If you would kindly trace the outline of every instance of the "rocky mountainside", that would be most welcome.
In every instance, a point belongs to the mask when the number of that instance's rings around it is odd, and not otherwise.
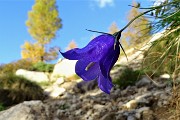
[[[168,84],[164,85],[160,87],[154,84],[151,80],[146,77],[144,77],[133,86],[129,86],[125,89],[120,89],[116,87],[113,88],[110,95],[108,95],[99,90],[96,86],[89,88],[89,84],[85,84],[81,87],[73,87],[78,89],[82,89],[85,91],[83,92],[73,89],[67,91],[56,99],[48,99],[44,101],[27,101],[12,107],[4,111],[0,112],[0,120],[37,120],[35,119],[42,120],[153,120],[157,119],[160,120],[160,118],[158,118],[157,109],[166,107],[168,105],[171,98],[171,93],[172,87]],[[165,118],[161,120],[167,120]]]
[[[44,101],[25,101],[6,110],[0,112],[0,120],[167,120],[167,116],[163,117],[166,113],[169,114],[167,111],[167,107],[171,103],[169,103],[172,98],[172,86],[170,82],[166,82],[171,78],[166,74],[156,78],[156,80],[152,80],[147,76],[143,76],[133,85],[127,87],[123,89],[115,86],[112,90],[110,95],[103,93],[97,86],[96,81],[85,82],[80,79],[76,80],[66,81],[63,76],[71,75],[72,76],[75,72],[71,70],[75,66],[70,66],[71,71],[64,71],[63,75],[57,72],[67,69],[65,68],[67,64],[70,65],[66,59],[61,67],[62,61],[59,62],[56,66],[55,72],[51,75],[44,74],[46,81],[55,81],[52,85],[47,88],[44,88],[45,94],[50,97]],[[143,57],[142,51],[137,51],[129,57],[129,63],[126,62],[125,58],[121,58],[119,62],[116,63],[116,65],[123,64],[138,69],[140,63]],[[123,68],[121,67],[116,67],[116,69],[112,70],[111,73],[112,78],[116,78],[121,72]],[[161,34],[152,38],[151,41],[152,41],[161,36]],[[31,77],[31,72],[23,71],[26,74]],[[148,44],[140,50],[147,49]],[[16,73],[22,75],[22,70]],[[33,76],[33,80],[37,79],[38,77]],[[128,52],[132,52],[135,50],[130,50]],[[39,73],[35,75],[43,74],[44,73]],[[60,71],[59,69],[57,66],[60,66]],[[73,61],[73,65],[76,63]]]

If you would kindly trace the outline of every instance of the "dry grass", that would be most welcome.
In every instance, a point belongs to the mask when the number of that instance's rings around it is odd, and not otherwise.
[[[180,120],[180,85],[176,85],[178,86],[174,86],[173,89],[173,94],[171,103],[172,111],[171,116],[168,118],[171,120]]]
[[[180,120],[180,85],[176,85],[178,86],[174,86],[172,92],[172,98],[170,100],[168,105],[160,107],[156,107],[156,105],[153,109],[156,120]]]

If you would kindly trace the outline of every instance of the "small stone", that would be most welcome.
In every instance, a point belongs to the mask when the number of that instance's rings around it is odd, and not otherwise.
[[[155,96],[159,96],[165,92],[163,91],[157,91],[152,94]]]
[[[141,118],[141,114],[137,112],[136,114],[135,112],[135,116],[138,120],[139,119]]]
[[[168,74],[164,74],[159,76],[161,77],[159,78],[164,79],[170,79],[170,75]]]
[[[52,119],[54,120],[60,120],[60,119],[56,117],[54,118]]]
[[[100,120],[115,120],[115,113],[111,112],[113,113],[108,113],[103,116]]]
[[[62,77],[58,78],[54,84],[59,85],[63,83],[64,83],[64,79],[65,78]]]
[[[144,76],[146,77],[144,77],[136,83],[136,85],[138,88],[141,87],[145,86],[150,85],[151,82],[148,77]]]
[[[129,116],[128,115],[127,120],[135,120],[137,119],[133,116]]]
[[[127,120],[127,117],[122,114],[118,114],[115,118],[117,119],[115,120]]]
[[[168,103],[168,101],[163,101],[163,105],[167,105]]]
[[[75,115],[81,115],[82,111],[80,108],[79,110],[77,110],[75,111]]]
[[[118,104],[119,107],[122,107],[123,103],[123,102],[120,101]]]
[[[104,105],[97,104],[93,106],[94,109],[99,110],[103,109],[104,107]]]
[[[151,109],[148,107],[143,107],[141,108],[140,108],[136,110],[138,114],[139,113],[142,113],[143,111],[147,111]]]
[[[66,90],[63,88],[58,87],[54,87],[53,90],[49,95],[51,97],[55,98],[63,94]]]
[[[162,107],[163,105],[162,101],[158,101],[157,105],[158,107]]]
[[[151,110],[146,110],[142,112],[142,119],[145,120],[154,120],[155,118],[153,114],[153,111]]]
[[[130,101],[124,105],[122,106],[126,109],[135,109],[137,106],[138,105],[136,100],[132,100]]]

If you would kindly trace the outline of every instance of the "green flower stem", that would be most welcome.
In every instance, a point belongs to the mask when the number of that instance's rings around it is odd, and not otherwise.
[[[162,5],[154,7],[146,8],[140,8],[143,9],[151,9],[149,10],[148,10],[140,14],[134,18],[123,28],[119,31],[118,32],[119,34],[127,28],[130,24],[143,15],[154,10],[165,6],[173,3],[176,3],[178,1],[173,1],[175,2],[172,2]]]
[[[146,8],[138,7],[130,5],[127,6],[129,6],[140,9],[156,9],[166,6],[170,4],[176,3],[180,3],[179,2],[178,0],[176,1],[175,1],[164,4],[157,6],[150,7]]]

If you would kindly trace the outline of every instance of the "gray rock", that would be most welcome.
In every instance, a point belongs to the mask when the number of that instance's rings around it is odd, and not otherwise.
[[[63,92],[67,91],[63,88],[56,86],[58,85],[54,85],[52,86],[51,86],[47,88],[44,90],[45,94],[49,96],[50,97],[55,98],[63,94],[65,93]]]
[[[22,69],[18,69],[20,70],[17,70],[15,74],[18,76],[22,76],[27,79],[31,81],[38,82],[48,82],[49,80],[48,75],[43,72],[39,72],[29,71]]]
[[[103,116],[100,120],[115,120],[117,118],[115,116],[117,115],[113,112],[109,113],[108,113]]]
[[[65,81],[63,77],[59,77],[54,84],[56,85],[60,85],[64,83],[64,81]]]
[[[138,103],[138,101],[136,100],[132,100],[123,105],[123,109],[125,110],[129,109],[127,110],[135,109],[137,107]]]
[[[161,79],[165,80],[170,79],[170,75],[168,74],[162,74],[164,75],[160,75],[160,79]]]
[[[40,101],[26,101],[24,102],[19,104],[8,109],[4,111],[0,112],[0,120],[46,120],[50,119],[49,113],[48,112],[48,108]]]
[[[87,81],[89,82],[85,81],[84,81],[77,83],[78,84],[74,87],[74,91],[79,93],[83,93],[87,92],[91,90],[94,90],[97,86],[97,80],[93,80],[91,81]]]
[[[135,117],[139,120],[141,118],[141,114],[137,112],[135,113]]]
[[[104,108],[104,105],[97,104],[92,107],[96,110],[100,110]]]
[[[147,111],[151,109],[148,107],[143,107],[136,110],[137,113],[142,113],[143,111]]]
[[[136,85],[138,88],[141,87],[145,86],[150,85],[151,81],[148,77],[144,76],[146,77],[144,77],[136,83]]]
[[[117,115],[116,116],[116,120],[127,120],[127,116],[122,115],[124,114],[119,114]]]
[[[54,67],[53,74],[52,72],[51,79],[54,80],[55,80],[59,77],[67,77],[65,78],[70,77],[74,75],[75,75],[75,65],[77,61],[78,60],[74,60],[62,59],[63,60],[59,60],[59,61]]]
[[[155,120],[155,118],[153,114],[153,111],[151,110],[145,110],[144,112],[143,110],[142,116],[142,120]]]
[[[127,120],[135,120],[137,119],[133,116],[129,116],[128,115]]]

